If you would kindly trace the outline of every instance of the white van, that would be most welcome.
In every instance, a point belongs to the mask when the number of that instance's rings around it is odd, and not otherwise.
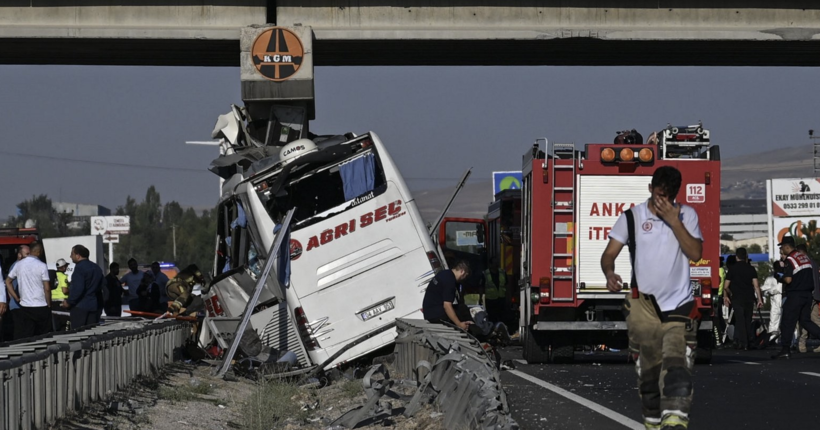
[[[296,353],[302,366],[319,365],[350,342],[387,326],[398,318],[423,318],[420,310],[425,288],[440,267],[436,250],[409,190],[381,140],[372,132],[359,136],[340,136],[314,141],[301,139],[282,147],[278,160],[247,178],[237,174],[226,182],[219,208],[215,278],[204,298],[210,316],[239,317],[244,310],[274,239],[274,230],[287,211],[296,206],[288,242],[289,254],[278,267],[280,282],[268,279],[250,323],[267,345]],[[394,327],[357,344],[328,364],[333,365],[361,356],[394,342],[396,333]]]

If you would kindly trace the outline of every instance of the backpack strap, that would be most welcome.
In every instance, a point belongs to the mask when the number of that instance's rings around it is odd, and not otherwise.
[[[632,268],[632,276],[630,282],[630,288],[633,290],[633,297],[637,291],[638,287],[636,279],[635,267],[636,249],[635,221],[634,214],[630,208],[624,212],[627,219],[628,236],[627,243],[630,256],[630,260]]]

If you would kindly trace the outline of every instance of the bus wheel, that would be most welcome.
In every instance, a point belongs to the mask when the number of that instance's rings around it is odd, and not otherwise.
[[[541,364],[549,361],[549,352],[548,347],[543,340],[543,336],[536,336],[540,333],[536,333],[529,327],[521,327],[521,333],[523,348],[523,359],[530,364]]]

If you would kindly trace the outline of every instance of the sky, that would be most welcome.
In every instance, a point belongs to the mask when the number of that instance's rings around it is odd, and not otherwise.
[[[545,137],[554,143],[610,143],[618,130],[635,128],[645,136],[666,126],[702,123],[711,131],[712,143],[720,145],[723,159],[790,146],[809,145],[808,129],[820,129],[820,98],[817,93],[820,68],[596,67],[321,67],[315,69],[316,119],[309,125],[315,134],[374,131],[381,137],[412,189],[417,190],[452,187],[465,169],[473,167],[471,182],[490,181],[492,171],[521,170],[521,157],[537,138]],[[141,202],[149,185],[155,185],[164,203],[173,199],[185,206],[204,208],[215,206],[218,196],[218,178],[206,169],[217,153],[216,147],[185,145],[186,140],[208,140],[218,115],[228,112],[232,103],[241,104],[239,68],[84,66],[0,66],[0,183],[5,185],[0,197],[0,220],[16,213],[16,203],[43,193],[56,201],[102,205],[115,210],[129,195]]]

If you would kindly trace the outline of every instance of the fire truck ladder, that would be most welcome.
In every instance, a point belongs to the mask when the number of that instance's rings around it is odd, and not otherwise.
[[[574,144],[558,143],[552,143],[553,156],[551,173],[552,191],[551,205],[552,213],[551,267],[552,283],[552,300],[556,302],[574,302],[575,287],[576,283],[575,277],[573,249],[574,235],[576,175],[576,156]]]

